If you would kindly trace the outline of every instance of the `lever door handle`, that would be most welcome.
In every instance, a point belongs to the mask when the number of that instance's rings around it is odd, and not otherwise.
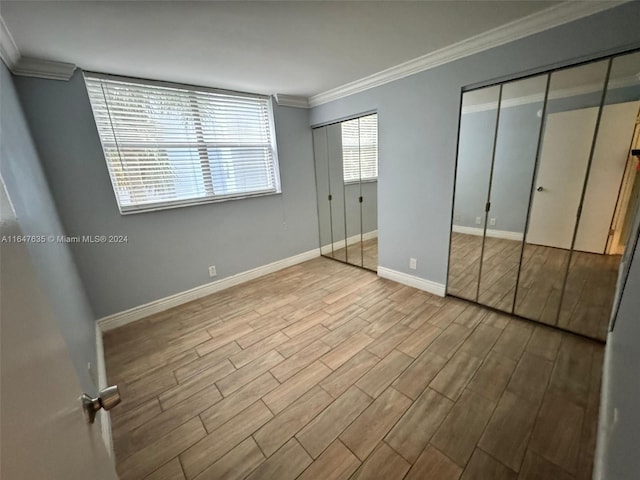
[[[121,402],[121,398],[118,387],[114,385],[101,390],[98,397],[94,398],[85,393],[81,398],[83,409],[88,423],[94,423],[97,412],[101,409],[108,411],[110,410]]]

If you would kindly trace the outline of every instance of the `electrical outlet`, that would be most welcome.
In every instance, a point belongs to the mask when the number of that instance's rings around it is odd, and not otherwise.
[[[475,223],[478,225],[480,225],[482,220],[480,216],[479,216],[475,218]]]
[[[454,216],[454,220],[457,221],[461,221],[461,215],[458,213],[457,212]]]
[[[209,276],[213,278],[214,277],[217,275],[216,268],[215,266],[209,266],[208,270],[209,272]]]
[[[490,218],[490,224],[491,226],[495,226],[496,224],[496,218]]]
[[[409,268],[413,270],[415,270],[417,267],[417,259],[415,258],[410,258],[409,264]]]

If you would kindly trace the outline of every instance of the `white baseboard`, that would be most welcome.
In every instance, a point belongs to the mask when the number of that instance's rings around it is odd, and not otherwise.
[[[320,249],[315,249],[240,273],[182,292],[163,298],[99,319],[96,323],[102,332],[114,329],[146,317],[203,297],[231,287],[312,259],[320,256]]]
[[[518,241],[522,241],[524,237],[523,233],[517,232],[488,229],[487,229],[486,233],[487,237],[498,238]],[[478,236],[483,236],[484,230],[483,228],[461,226],[453,225],[452,227],[452,231],[458,233],[473,235]]]
[[[332,244],[328,244],[321,247],[321,252],[323,255],[330,254],[332,251],[339,250],[345,247],[345,240],[340,240],[342,241],[337,241]],[[362,241],[366,241],[375,238],[379,235],[377,230],[373,230],[373,231],[362,234]],[[361,236],[358,234],[347,238],[346,241],[347,246],[360,242]]]
[[[98,380],[98,389],[101,390],[107,387],[108,383],[107,379],[102,332],[99,325],[96,323],[95,331],[96,341],[96,353]],[[110,414],[103,409],[98,412],[103,441],[108,452],[112,459],[115,459],[113,447],[112,431],[111,427]]]
[[[378,276],[412,287],[428,292],[441,297],[444,297],[446,293],[446,289],[445,285],[418,277],[379,266],[377,270]]]

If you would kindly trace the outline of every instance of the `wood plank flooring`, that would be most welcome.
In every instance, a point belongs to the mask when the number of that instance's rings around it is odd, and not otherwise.
[[[515,309],[515,314],[551,325],[557,325],[568,330],[605,341],[615,292],[618,268],[622,258],[618,255],[603,255],[581,252],[573,252],[563,300],[560,306],[560,297],[564,281],[569,252],[565,250],[537,245],[525,244]],[[513,306],[522,243],[518,241],[486,237],[478,302],[510,313]],[[457,233],[452,233],[451,257],[448,292],[459,297],[476,301],[482,241],[482,237]]]
[[[378,261],[378,238],[373,238],[365,241],[355,243],[346,247],[335,250],[327,255],[335,259],[347,262],[347,263],[363,267],[373,271],[377,271]]]
[[[591,476],[599,398],[602,345],[543,326],[484,310],[451,297],[441,298],[379,278],[375,274],[321,257],[153,316],[104,334],[104,341],[109,382],[120,386],[124,402],[111,412],[118,473],[122,480],[261,479],[484,479],[587,479]]]

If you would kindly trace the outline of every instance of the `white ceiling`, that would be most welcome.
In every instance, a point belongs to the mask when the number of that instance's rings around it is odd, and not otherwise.
[[[0,12],[22,55],[75,64],[87,70],[270,94],[282,93],[307,97],[339,86],[453,44],[559,3],[555,1],[477,1],[296,2],[82,1],[22,1],[2,0]]]

